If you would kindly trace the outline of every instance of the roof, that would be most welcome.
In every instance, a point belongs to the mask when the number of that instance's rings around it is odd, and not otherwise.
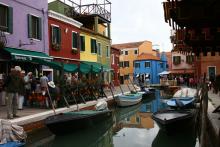
[[[136,60],[160,60],[160,58],[151,54],[145,53],[143,53],[139,55]]]
[[[141,41],[139,42],[133,42],[127,43],[117,44],[113,44],[112,47],[114,48],[121,49],[132,48],[136,48],[143,44],[143,43],[147,41]]]

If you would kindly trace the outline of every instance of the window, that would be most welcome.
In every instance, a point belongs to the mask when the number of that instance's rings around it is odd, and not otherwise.
[[[134,50],[134,54],[138,54],[138,50]]]
[[[120,51],[120,54],[123,55],[125,53],[122,51]]]
[[[129,67],[129,61],[124,61],[124,67]]]
[[[128,51],[125,51],[125,55],[128,55]]]
[[[163,62],[160,62],[160,68],[161,68],[165,67],[163,66]]]
[[[42,37],[41,30],[42,32],[41,27],[42,27],[41,18],[39,17],[33,16],[29,14],[28,15],[28,36],[29,38],[33,38],[36,39],[41,40]]]
[[[110,50],[109,46],[106,46],[106,56],[109,57],[110,57]]]
[[[85,36],[80,36],[80,51],[85,51]]]
[[[150,62],[145,62],[145,68],[150,68]]]
[[[51,26],[51,32],[52,40],[51,38],[52,44],[52,48],[56,50],[60,50],[61,40],[61,29],[57,26]]]
[[[102,56],[100,55],[102,55],[101,43],[97,43],[97,49],[98,55]]]
[[[3,5],[0,4],[0,30],[6,32],[13,33],[13,9],[14,8],[10,7]]]
[[[124,62],[119,62],[119,67],[124,67]]]
[[[76,32],[72,32],[72,49],[77,49],[78,45],[78,33]]]
[[[135,63],[135,68],[140,68],[140,63]]]
[[[187,55],[186,58],[186,63],[191,64],[194,62],[194,56],[192,55]]]
[[[97,53],[97,47],[96,40],[95,39],[91,39],[91,53]]]
[[[111,60],[113,65],[115,64],[115,58],[113,53],[111,56]]]
[[[181,63],[181,57],[179,56],[173,56],[173,64],[177,65]]]

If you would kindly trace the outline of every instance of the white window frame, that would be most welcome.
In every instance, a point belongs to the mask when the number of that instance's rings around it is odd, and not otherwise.
[[[72,38],[71,43],[72,41],[71,45],[72,44],[72,48],[71,46],[72,50],[77,50],[77,48],[73,48],[73,41],[72,43],[73,38],[73,33],[77,34],[75,35],[80,34],[78,32],[74,31],[73,30],[71,34],[72,36],[71,40]],[[77,43],[78,43],[78,42],[77,41]],[[77,46],[78,46],[78,45],[77,44]]]
[[[209,72],[209,67],[214,67],[215,69],[215,77],[216,75],[216,66],[207,66],[207,71],[208,75],[207,73],[208,77],[210,77]]]

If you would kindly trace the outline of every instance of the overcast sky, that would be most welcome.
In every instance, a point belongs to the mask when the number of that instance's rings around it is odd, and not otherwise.
[[[160,45],[161,51],[170,51],[172,46],[169,39],[170,35],[170,31],[171,29],[167,23],[165,23],[164,18],[163,7],[162,2],[165,0],[109,0],[112,4],[111,8],[112,8],[111,36],[113,44],[123,43],[147,40],[153,42],[151,43]],[[95,3],[97,0],[82,0],[83,3],[91,2]],[[99,2],[103,2],[103,0],[98,0]],[[77,2],[80,0],[72,0]],[[47,0],[52,1],[54,0]]]

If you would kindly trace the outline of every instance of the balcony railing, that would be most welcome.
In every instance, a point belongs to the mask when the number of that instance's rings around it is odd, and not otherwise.
[[[83,5],[81,4],[81,0],[80,1],[80,2],[78,5],[75,1],[74,3],[75,0],[63,0],[64,3],[70,5],[72,7],[69,14],[74,18],[77,17],[88,15],[98,15],[108,21],[111,21],[111,2],[107,1],[109,0],[104,0],[104,3],[99,3],[87,4]]]

